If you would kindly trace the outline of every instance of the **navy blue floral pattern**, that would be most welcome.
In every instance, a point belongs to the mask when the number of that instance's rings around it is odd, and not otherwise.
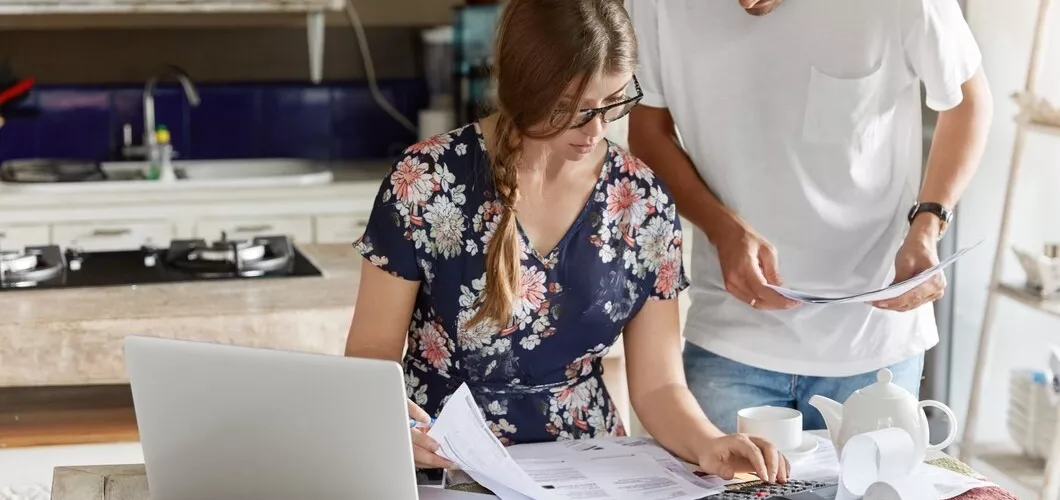
[[[548,255],[538,255],[520,227],[521,277],[510,323],[500,326],[487,321],[468,328],[487,278],[484,253],[504,210],[495,195],[486,148],[477,123],[409,146],[382,183],[366,231],[356,244],[360,252],[373,264],[395,276],[420,282],[404,359],[408,396],[432,415],[437,415],[449,394],[466,381],[495,433],[506,444],[625,434],[623,425],[602,380],[602,358],[647,300],[673,299],[688,285],[682,266],[682,233],[672,198],[650,169],[610,141],[600,177],[583,210],[564,237]]]

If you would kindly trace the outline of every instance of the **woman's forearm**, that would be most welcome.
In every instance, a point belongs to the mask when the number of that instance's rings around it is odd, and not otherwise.
[[[698,451],[706,449],[706,441],[725,435],[707,418],[686,386],[681,383],[661,387],[633,402],[633,407],[641,423],[660,445],[689,463],[699,463]]]

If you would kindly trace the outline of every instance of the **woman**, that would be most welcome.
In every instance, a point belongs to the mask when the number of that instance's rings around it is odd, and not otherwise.
[[[781,454],[765,441],[741,435],[724,435],[707,419],[683,382],[677,296],[687,285],[681,266],[681,228],[670,195],[645,165],[603,138],[608,123],[626,115],[642,96],[634,74],[636,41],[628,16],[619,0],[509,0],[500,20],[496,51],[497,111],[481,121],[411,146],[383,183],[365,233],[356,245],[366,259],[346,351],[349,356],[403,360],[412,416],[422,421],[439,412],[448,395],[467,382],[497,436],[506,443],[623,435],[624,430],[602,380],[602,358],[621,332],[624,338],[631,403],[647,430],[665,449],[726,479],[741,471],[755,472],[767,481],[786,481],[789,466]],[[417,467],[446,467],[450,464],[435,453],[437,446],[420,428],[411,430]]]

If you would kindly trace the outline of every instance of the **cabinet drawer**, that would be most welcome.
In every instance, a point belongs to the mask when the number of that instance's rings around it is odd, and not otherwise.
[[[20,250],[27,246],[41,246],[50,244],[50,231],[48,225],[28,226],[6,226],[0,225],[0,249],[13,250]]]
[[[55,224],[52,229],[53,242],[65,248],[75,246],[86,251],[108,251],[137,249],[148,243],[156,247],[168,246],[173,236],[173,225],[169,221],[116,221],[103,223],[69,223]]]
[[[313,243],[313,223],[311,217],[305,217],[270,217],[266,218],[242,217],[207,219],[199,220],[195,227],[195,236],[210,241],[219,240],[223,231],[228,239],[245,239],[264,236],[288,236],[295,242],[306,243]]]
[[[316,242],[321,243],[352,243],[362,236],[371,214],[367,212],[362,214],[317,216],[315,220],[316,224]]]

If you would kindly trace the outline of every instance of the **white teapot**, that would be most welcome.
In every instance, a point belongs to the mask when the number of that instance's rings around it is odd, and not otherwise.
[[[957,425],[955,416],[951,409],[942,403],[932,400],[918,401],[911,393],[892,382],[893,373],[885,368],[877,371],[877,382],[856,391],[842,404],[820,395],[814,395],[809,400],[809,404],[818,410],[822,415],[837,453],[841,452],[844,445],[854,435],[881,429],[895,427],[905,429],[912,437],[918,464],[924,460],[928,450],[940,450],[951,444],[957,435]],[[949,427],[948,436],[941,443],[930,444],[928,423],[924,408],[929,406],[938,408],[946,415]]]

